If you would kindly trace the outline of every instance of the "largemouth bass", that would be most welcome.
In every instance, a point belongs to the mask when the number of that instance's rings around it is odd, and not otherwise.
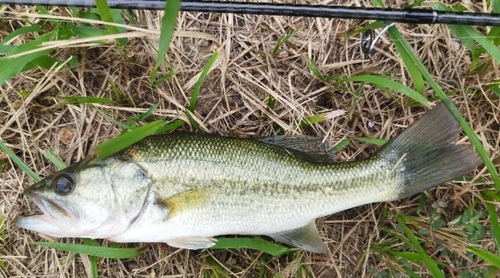
[[[327,252],[327,247],[319,237],[314,219],[354,207],[374,202],[391,201],[407,197],[471,172],[482,162],[471,148],[456,144],[459,132],[458,123],[441,103],[425,115],[416,123],[384,145],[375,155],[360,161],[334,163],[317,155],[322,148],[309,145],[320,141],[304,136],[285,136],[260,139],[242,139],[201,134],[172,133],[150,136],[118,153],[97,162],[81,161],[44,179],[25,190],[25,195],[39,207],[44,214],[17,218],[17,226],[57,237],[105,238],[117,242],[164,242],[172,246],[191,249],[209,248],[216,243],[215,236],[228,234],[251,235],[267,235],[279,241],[314,252]]]

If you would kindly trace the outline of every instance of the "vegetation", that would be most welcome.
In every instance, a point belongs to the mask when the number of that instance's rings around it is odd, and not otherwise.
[[[360,21],[239,15],[178,13],[179,1],[169,0],[165,12],[118,10],[109,9],[105,1],[98,0],[96,9],[46,7],[0,6],[0,133],[0,193],[3,201],[0,212],[0,273],[4,276],[131,276],[156,274],[213,277],[309,277],[321,276],[420,277],[497,277],[500,266],[500,229],[496,207],[499,201],[500,127],[500,27],[485,28],[398,24],[382,37],[369,58],[360,52],[360,34],[368,23]],[[198,251],[179,250],[160,243],[121,245],[104,240],[54,239],[14,227],[13,220],[17,215],[36,213],[36,209],[22,195],[22,189],[59,168],[92,155],[100,159],[154,132],[183,131],[217,133],[229,136],[254,137],[278,134],[305,134],[323,137],[333,143],[338,160],[360,159],[367,156],[422,115],[436,101],[443,101],[465,131],[464,144],[472,144],[483,159],[484,167],[464,178],[399,202],[376,204],[356,208],[319,220],[318,228],[331,249],[328,255],[311,254],[259,238],[237,237],[222,238],[215,249]],[[442,4],[424,0],[413,3],[418,7],[459,10],[500,12],[498,1],[473,4]],[[364,6],[384,6],[384,0],[362,1]],[[378,22],[369,26],[383,26]]]

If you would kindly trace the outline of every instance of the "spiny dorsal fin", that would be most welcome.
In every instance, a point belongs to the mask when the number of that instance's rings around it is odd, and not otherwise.
[[[300,153],[301,157],[309,161],[314,162],[330,163],[335,162],[335,153],[331,152],[332,146],[329,145],[328,142],[323,142],[323,138],[304,135],[283,135],[279,136],[275,136],[257,139],[268,144],[276,145],[296,152]]]
[[[268,235],[277,240],[306,250],[311,252],[320,253],[327,253],[328,249],[325,243],[321,240],[318,232],[315,225],[314,220],[305,226],[296,229]]]

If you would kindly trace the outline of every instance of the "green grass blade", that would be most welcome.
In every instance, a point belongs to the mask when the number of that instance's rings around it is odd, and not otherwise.
[[[50,151],[44,151],[43,153],[44,157],[52,163],[60,170],[61,170],[67,167],[60,157],[53,152],[49,150]]]
[[[1,214],[0,217],[0,250],[2,250],[6,245],[8,240],[7,240],[5,228],[5,219]],[[1,259],[0,257],[0,269],[5,273],[8,275],[9,275],[9,271],[5,264],[2,257]]]
[[[157,131],[161,127],[165,124],[165,120],[158,120],[134,129],[119,136],[109,140],[101,144],[94,149],[94,156],[92,159],[93,161],[97,161],[102,159],[115,153],[139,141],[149,135]]]
[[[83,19],[87,19],[99,21],[102,21],[102,19],[98,14],[98,9],[96,13],[95,10],[97,9],[93,9],[89,10],[79,11],[74,11],[75,17]],[[106,29],[106,34],[110,34],[109,33]]]
[[[473,39],[472,38],[468,36],[468,31],[467,33],[464,29],[465,26],[459,25],[449,25],[448,27],[455,35],[464,46],[471,52],[471,56],[475,64],[477,60],[477,51],[476,46]]]
[[[182,120],[178,119],[168,124],[163,127],[160,128],[156,131],[159,133],[164,132],[168,132],[172,131],[185,124],[186,123]]]
[[[309,69],[313,74],[316,78],[322,81],[326,80],[325,79],[313,61],[308,57],[307,60],[307,66]]]
[[[398,41],[393,41],[395,46],[403,61],[416,89],[416,91],[420,93],[421,94],[424,92],[425,88],[425,84],[422,75],[418,70],[413,64],[410,55],[409,51],[412,51],[409,45],[402,43]],[[389,29],[397,28],[393,26]]]
[[[275,99],[272,95],[268,95],[267,104],[268,107],[272,109],[274,108],[275,104]]]
[[[229,276],[226,272],[225,267],[223,267],[219,261],[210,256],[207,256],[202,259],[203,265],[208,267],[204,267],[203,276],[201,277],[206,278],[229,278],[232,276]]]
[[[370,29],[374,29],[383,28],[386,24],[385,22],[379,21],[375,21],[362,27],[348,33],[343,37],[347,38],[353,36],[360,33],[364,33],[366,31]]]
[[[106,30],[105,30],[98,28],[87,26],[75,26],[71,28],[71,30],[76,37],[81,38],[88,38],[106,35],[110,33]],[[107,42],[104,40],[96,40],[91,43],[100,44],[104,44]]]
[[[486,208],[489,214],[490,218],[490,226],[491,235],[495,238],[497,246],[497,249],[500,255],[500,225],[498,219],[498,215],[496,211],[496,207],[493,203],[489,202],[492,198],[488,196],[487,197],[486,191],[483,195],[484,199],[487,201],[486,204]]]
[[[152,115],[155,110],[159,107],[160,103],[159,102],[155,104],[144,113],[140,115],[136,118],[140,121],[143,121],[147,119],[148,117]]]
[[[402,262],[400,263],[402,268],[406,271],[404,274],[405,275],[409,275],[409,277],[416,278],[421,278],[422,276],[417,274],[407,266],[405,265]],[[398,277],[395,275],[391,276],[394,277]]]
[[[342,140],[335,145],[330,152],[335,153],[337,153],[344,148],[347,147],[350,142],[350,139],[348,138]]]
[[[385,8],[385,7],[384,3],[380,0],[371,0],[372,4],[376,7],[378,7]]]
[[[432,274],[432,277],[440,277],[444,278],[444,275],[438,267],[438,263],[427,254],[418,241],[418,240],[410,229],[406,226],[405,222],[402,217],[397,216],[396,218],[398,223],[403,230],[405,234],[411,242],[411,246],[415,249],[420,256],[420,260],[424,262],[427,267]]]
[[[98,270],[99,270],[97,262],[97,257],[95,256],[88,256],[90,257],[90,261],[91,267],[92,278],[98,278]]]
[[[500,268],[500,256],[475,248],[471,247],[467,247],[467,250],[476,255],[497,268]]]
[[[426,1],[427,0],[417,0],[419,1],[415,1],[414,3],[409,4],[409,5],[404,7],[404,9],[412,9],[416,7]]]
[[[156,83],[157,77],[157,72],[159,67],[165,58],[169,48],[170,43],[172,39],[176,23],[177,18],[180,8],[180,0],[170,0],[166,2],[164,11],[164,15],[162,18],[160,38],[159,42],[158,57],[154,68],[151,72],[150,77],[153,83]]]
[[[463,26],[463,28],[467,35],[472,38],[484,48],[499,65],[500,63],[500,49],[490,41],[483,35],[470,26]]]
[[[82,238],[82,241],[84,245],[93,246],[100,246],[99,242],[95,239],[86,238]]]
[[[0,86],[2,86],[5,81],[19,74],[25,67],[29,63],[34,60],[38,58],[46,55],[54,49],[47,49],[14,58],[10,58],[10,56],[37,49],[42,43],[47,42],[51,40],[57,36],[56,32],[50,32],[22,45],[17,46],[7,53],[4,57],[0,59]]]
[[[400,257],[412,262],[419,264],[420,261],[421,263],[421,255],[417,253],[413,252],[394,252],[393,254]]]
[[[134,26],[139,25],[138,21],[137,23],[136,17],[132,11],[132,9],[126,9],[122,11],[125,13],[127,19],[130,23],[130,24]]]
[[[107,0],[95,0],[97,9],[102,20],[106,22],[113,23],[121,23],[123,24],[124,22],[119,13],[118,10],[111,10],[108,5]],[[107,31],[111,34],[117,34],[121,32],[124,32],[124,29],[119,30],[116,26],[106,24],[105,27]],[[127,41],[126,39],[120,38],[122,39],[117,39],[118,45],[122,46],[126,45]]]
[[[31,242],[36,245],[65,251],[72,252],[94,256],[102,258],[108,258],[125,259],[134,258],[140,255],[144,251],[139,248],[114,248],[98,246],[94,246],[81,244],[61,243],[55,242]]]
[[[30,25],[32,26],[28,26],[22,27],[17,29],[5,36],[1,42],[0,41],[0,45],[3,45],[14,38],[20,35],[32,32],[41,32],[45,30],[41,27],[37,25]]]
[[[500,27],[494,27],[492,28],[491,29],[489,33],[488,31],[487,38],[495,45],[499,45],[500,43]]]
[[[422,74],[414,64],[412,57],[413,51],[410,46],[405,42],[407,41],[402,42],[393,39],[393,42],[402,60],[406,67],[406,69],[412,80],[416,91],[421,94],[424,92],[425,88],[424,78],[423,78]],[[372,0],[372,2],[376,6],[384,7],[384,4],[382,0]],[[387,30],[389,31],[398,29],[394,26],[392,26],[392,27]]]
[[[472,39],[482,46],[491,56],[496,62],[500,64],[500,49],[483,35],[476,30],[470,26],[454,26],[450,25],[449,27],[455,34],[467,47],[470,51],[470,46],[464,43],[464,41],[468,41]],[[439,10],[450,11],[444,4],[440,3],[433,3],[433,8]],[[455,33],[456,30],[459,33]]]
[[[102,20],[106,22],[114,23],[109,6],[107,2],[107,0],[95,0],[96,6]],[[110,25],[106,25],[105,27],[108,31],[108,32],[112,34],[116,34],[119,32],[116,28],[116,26]]]
[[[491,2],[492,4],[493,12],[496,13],[500,13],[500,1],[496,1],[492,0]]]
[[[46,19],[37,23],[40,26],[47,26],[45,25],[48,21],[49,22],[54,25],[55,29],[61,28],[62,27],[62,23],[57,20],[53,19]],[[46,15],[50,15],[52,13],[44,7],[40,5],[38,5],[37,7],[36,5],[36,10],[37,10],[42,14]]]
[[[121,11],[118,9],[110,9],[110,12],[113,24],[114,23],[121,24],[121,25],[125,25],[127,24],[122,16]],[[118,33],[123,33],[127,32],[127,29],[123,27],[117,26],[116,27]],[[124,39],[126,43],[128,40],[127,38],[123,38],[123,41]]]
[[[116,120],[112,117],[107,114],[106,113],[106,112],[96,107],[93,108],[104,117],[111,122],[124,129],[133,129],[131,126],[120,122]]]
[[[294,251],[294,250],[275,243],[270,242],[259,237],[255,237],[251,238],[218,238],[215,246],[211,247],[211,249],[230,249],[247,248],[261,251],[274,256],[281,256],[288,253]]]
[[[31,69],[37,67],[37,66],[42,68],[48,70],[54,66],[54,64],[58,63],[59,61],[51,57],[47,56],[43,56],[36,58],[31,61],[30,62],[26,67],[24,67],[22,71],[27,71],[25,70]]]
[[[390,140],[374,138],[362,137],[356,137],[352,139],[359,141],[381,146],[388,142]]]
[[[97,278],[98,276],[98,270],[97,257],[92,255],[88,255],[90,260],[91,270],[92,276],[93,278]],[[82,240],[84,245],[91,246],[100,246],[96,239],[83,238]]]
[[[342,83],[347,82],[364,82],[372,84],[382,89],[389,89],[400,93],[409,97],[415,101],[427,107],[428,105],[428,100],[420,93],[404,85],[394,81],[386,77],[374,75],[366,74],[363,74],[341,80]]]
[[[298,30],[292,30],[294,31],[288,30],[278,39],[274,48],[272,52],[273,55],[276,55],[281,49],[281,48],[285,42],[289,40],[290,38],[298,33]]]
[[[300,126],[303,127],[311,126],[312,124],[319,123],[325,121],[326,117],[326,114],[315,114],[317,115],[312,115],[307,117],[300,122]]]
[[[184,111],[190,122],[194,127],[197,131],[202,132],[204,132],[203,131],[198,123],[195,119],[193,114],[194,113],[187,109],[184,110],[186,111]]]
[[[39,176],[30,169],[13,151],[0,139],[0,149],[2,149],[9,158],[24,172],[35,182],[37,182],[41,180]]]
[[[196,105],[197,100],[202,84],[208,73],[210,72],[218,57],[218,52],[215,52],[210,58],[206,65],[204,67],[194,87],[190,103],[189,111],[194,112]]]

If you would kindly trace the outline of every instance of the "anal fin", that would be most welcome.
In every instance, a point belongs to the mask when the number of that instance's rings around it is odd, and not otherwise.
[[[291,230],[268,235],[277,240],[306,250],[311,252],[320,253],[327,253],[328,249],[326,245],[320,238],[319,234],[313,220],[310,223],[302,227]]]
[[[195,250],[200,249],[209,248],[215,245],[217,240],[215,238],[199,237],[183,237],[181,238],[176,238],[166,241],[167,244],[173,247],[188,249]]]

